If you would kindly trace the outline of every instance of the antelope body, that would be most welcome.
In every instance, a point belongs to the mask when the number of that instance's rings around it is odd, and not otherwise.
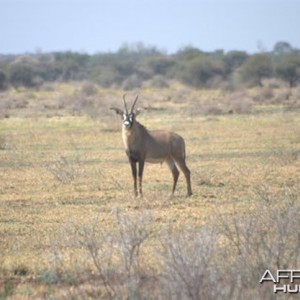
[[[163,130],[148,130],[135,119],[139,111],[134,112],[134,107],[137,101],[138,97],[137,95],[129,113],[128,111],[124,94],[123,98],[124,104],[124,111],[118,108],[112,107],[111,109],[121,116],[123,120],[122,135],[125,150],[130,162],[134,184],[134,193],[136,197],[138,195],[137,180],[137,172],[138,174],[139,182],[139,193],[141,197],[143,195],[142,188],[142,181],[144,166],[145,162],[154,163],[161,163],[166,162],[173,175],[173,181],[172,196],[174,193],[179,176],[179,172],[176,166],[176,163],[185,175],[187,186],[187,196],[192,195],[192,192],[190,178],[190,172],[185,162],[185,143],[183,138],[176,133]],[[137,171],[137,162],[138,164],[138,172]]]

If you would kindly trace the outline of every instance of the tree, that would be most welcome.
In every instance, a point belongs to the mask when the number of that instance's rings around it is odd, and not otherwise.
[[[151,56],[148,58],[147,58],[145,62],[147,66],[151,71],[153,74],[158,75],[167,75],[169,71],[175,64],[175,60],[170,57],[161,55],[157,55],[155,56]]]
[[[6,80],[6,76],[4,72],[0,71],[0,90],[4,90],[5,88]]]
[[[36,84],[35,80],[36,74],[34,66],[25,62],[15,62],[10,65],[8,69],[8,74],[9,80],[12,85],[17,88],[21,86],[30,87],[34,87]]]
[[[229,51],[224,58],[224,64],[225,74],[228,75],[230,74],[239,67],[243,64],[248,57],[248,54],[244,51]]]
[[[221,75],[223,76],[223,64],[222,60],[211,56],[195,48],[189,47],[178,52],[175,57],[177,60],[174,73],[175,73],[175,77],[184,83],[190,85],[194,87],[202,87],[206,85],[214,76]]]
[[[259,54],[255,54],[249,57],[244,63],[241,67],[241,73],[244,80],[252,82],[256,85],[263,86],[262,81],[265,78],[271,77],[273,68],[272,67],[272,62],[270,56],[266,54],[260,53]]]
[[[276,68],[276,74],[283,80],[288,82],[291,88],[295,86],[300,77],[300,56],[297,52],[293,52],[293,53],[286,54],[282,60],[278,65]]]
[[[275,55],[279,55],[291,53],[293,50],[292,46],[287,42],[281,41],[279,42],[278,42],[274,45],[273,52]]]
[[[186,61],[180,62],[178,67],[177,74],[178,79],[191,86],[196,87],[201,87],[205,85],[212,77],[221,71],[214,63],[210,58],[204,55],[200,55],[197,57],[195,57]]]
[[[192,47],[186,47],[178,51],[176,55],[178,59],[183,60],[190,60],[194,58],[199,57],[199,55],[203,54],[203,52],[196,48]]]
[[[89,59],[89,55],[75,52],[68,51],[66,52],[58,52],[54,54],[55,64],[55,69],[53,69],[53,74],[60,74],[61,78],[66,81],[73,80],[81,80],[86,78],[86,67],[88,63]]]

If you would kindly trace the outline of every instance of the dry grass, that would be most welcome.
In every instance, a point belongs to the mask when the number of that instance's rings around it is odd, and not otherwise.
[[[259,203],[268,201],[278,205],[286,198],[278,196],[291,189],[298,198],[300,171],[300,110],[286,110],[281,106],[256,106],[251,114],[210,116],[188,112],[209,99],[220,99],[223,95],[217,91],[196,91],[174,85],[173,89],[146,89],[140,92],[142,105],[151,108],[140,116],[140,121],[149,128],[164,128],[175,131],[184,136],[187,146],[187,161],[192,173],[193,196],[188,199],[184,198],[186,186],[181,175],[175,198],[168,200],[172,178],[166,165],[146,165],[144,180],[144,199],[133,199],[132,194],[132,182],[129,168],[121,140],[119,119],[107,109],[111,105],[121,104],[122,91],[98,90],[91,86],[61,85],[44,91],[20,92],[14,97],[27,105],[7,107],[10,117],[0,120],[0,218],[0,297],[10,296],[15,299],[29,299],[42,297],[73,298],[102,298],[125,292],[128,297],[146,295],[156,297],[174,297],[171,292],[159,292],[166,286],[158,280],[163,267],[155,253],[161,248],[161,241],[168,241],[166,251],[171,251],[175,237],[162,237],[162,233],[171,226],[174,233],[190,228],[194,230],[217,226],[213,220],[217,214],[228,217],[235,215],[245,216],[255,209]],[[112,242],[112,264],[107,267],[102,278],[88,251],[81,257],[82,251],[88,250],[91,231],[81,231],[85,228],[97,228],[101,231],[97,243],[104,242],[103,253]],[[119,236],[130,228],[148,227],[149,234],[139,245],[139,255],[143,257],[141,264],[136,261],[130,267],[126,250],[128,240]],[[76,92],[90,100],[94,109],[98,104],[97,117],[90,118],[84,104],[80,114],[72,115],[71,108]],[[54,265],[53,254],[61,260],[62,266]],[[198,285],[195,281],[192,298],[197,298]],[[139,217],[152,216],[146,226]],[[165,262],[171,270],[170,257],[165,253]],[[140,223],[134,224],[126,217],[134,217]],[[105,286],[104,278],[110,280],[111,287]],[[64,98],[69,99],[61,105],[56,104]],[[123,212],[118,219],[115,211]],[[182,298],[190,296],[182,291]],[[197,239],[192,247],[197,247]],[[113,269],[107,273],[109,266]],[[10,95],[17,93],[11,90]]]

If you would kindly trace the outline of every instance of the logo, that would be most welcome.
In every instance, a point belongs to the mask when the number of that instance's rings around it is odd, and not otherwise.
[[[277,270],[275,274],[273,274],[270,270],[266,270],[262,276],[259,282],[262,284],[266,282],[272,282],[273,284],[273,291],[274,293],[278,293],[280,292],[293,294],[300,293],[300,270],[286,270],[282,269],[284,270]]]

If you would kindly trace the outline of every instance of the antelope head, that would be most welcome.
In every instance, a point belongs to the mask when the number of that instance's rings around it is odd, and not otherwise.
[[[123,95],[124,110],[118,109],[120,108],[111,107],[110,109],[114,110],[114,111],[122,117],[123,127],[123,128],[127,129],[131,129],[135,121],[135,117],[139,112],[137,109],[135,113],[134,110],[134,108],[138,99],[138,94],[136,97],[129,112],[125,98],[126,94]]]

